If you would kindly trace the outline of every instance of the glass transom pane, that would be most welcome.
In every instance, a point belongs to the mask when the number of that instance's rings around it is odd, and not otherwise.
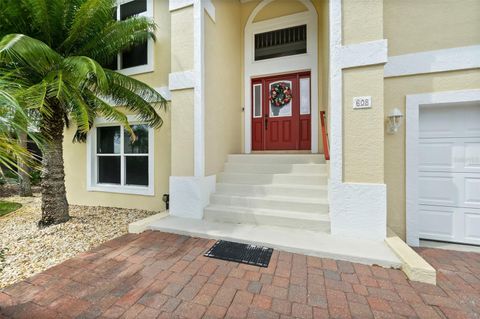
[[[98,183],[119,184],[121,183],[121,156],[98,156]]]
[[[130,134],[125,129],[124,134],[124,139],[125,143],[124,148],[124,152],[127,154],[148,154],[149,151],[148,146],[148,125],[132,125],[132,129],[135,134],[137,139],[134,142],[131,138]]]
[[[97,154],[119,154],[121,149],[120,147],[121,145],[120,126],[112,126],[108,127],[97,127]]]
[[[148,156],[125,156],[126,164],[126,184],[129,185],[148,186]]]
[[[135,15],[137,15],[147,11],[147,0],[134,0],[121,5],[120,6],[120,20],[124,20]]]

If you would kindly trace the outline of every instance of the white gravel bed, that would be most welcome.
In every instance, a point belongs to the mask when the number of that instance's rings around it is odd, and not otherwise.
[[[149,211],[103,207],[70,206],[70,212],[71,220],[63,224],[51,226],[44,229],[38,229],[37,224],[41,216],[41,199],[38,194],[33,197],[28,198],[14,197],[5,198],[1,200],[12,201],[22,203],[23,207],[16,211],[0,218],[0,248],[6,248],[6,259],[3,271],[0,271],[0,288],[4,287],[43,271],[68,259],[80,253],[88,250],[104,242],[127,233],[129,223],[145,218],[156,213]]]

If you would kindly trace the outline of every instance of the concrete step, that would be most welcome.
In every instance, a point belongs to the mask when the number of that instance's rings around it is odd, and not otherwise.
[[[325,159],[323,154],[229,154],[227,162],[232,163],[239,163],[274,164],[325,164]]]
[[[298,185],[327,185],[327,174],[266,174],[244,173],[228,173],[224,172],[217,175],[217,182],[224,183],[247,184],[253,185],[272,184],[285,184],[289,185],[293,184]]]
[[[290,173],[297,174],[326,174],[327,170],[327,164],[287,164],[267,163],[249,163],[229,162],[225,163],[225,172],[232,173],[261,173],[286,174]]]
[[[204,219],[209,221],[229,223],[240,224],[245,224],[264,225],[285,227],[298,229],[313,230],[325,232],[330,232],[330,222],[328,214],[314,214],[295,211],[261,209],[253,208],[213,204],[205,207],[205,212]]]
[[[224,194],[246,196],[286,196],[320,199],[324,199],[328,198],[328,187],[325,185],[321,186],[313,185],[260,185],[236,184],[226,183],[216,183],[216,194]]]
[[[216,193],[211,195],[210,202],[212,205],[233,206],[256,209],[272,209],[284,211],[295,211],[305,213],[328,213],[328,201],[326,200],[317,199],[297,198],[284,196],[276,197],[271,196],[265,197],[251,197]]]

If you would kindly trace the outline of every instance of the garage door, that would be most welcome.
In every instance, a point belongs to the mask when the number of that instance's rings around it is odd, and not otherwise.
[[[426,106],[420,107],[420,135],[418,176],[419,220],[419,232],[420,238],[472,244],[480,244],[480,104],[457,104]]]

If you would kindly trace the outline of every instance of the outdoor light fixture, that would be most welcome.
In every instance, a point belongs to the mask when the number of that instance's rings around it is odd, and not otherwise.
[[[394,108],[389,114],[387,117],[388,121],[387,126],[387,132],[390,134],[395,134],[398,130],[400,126],[403,115],[401,111],[397,108]]]

